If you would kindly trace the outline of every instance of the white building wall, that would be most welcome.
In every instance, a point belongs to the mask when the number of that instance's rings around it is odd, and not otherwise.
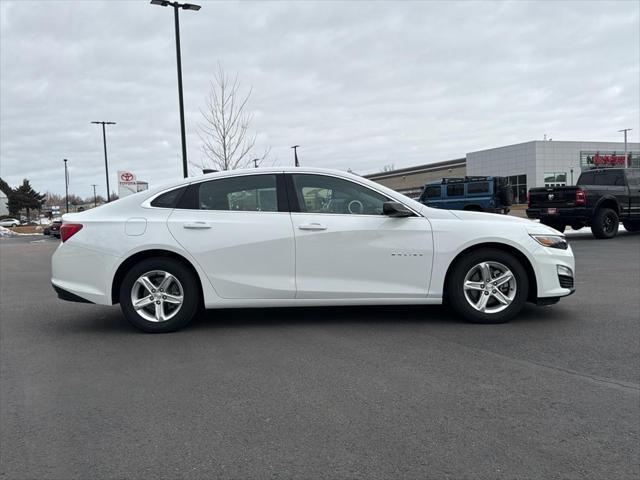
[[[585,142],[563,141],[532,141],[524,143],[475,152],[467,153],[467,169],[468,175],[493,175],[508,176],[522,174],[527,174],[527,188],[544,186],[544,177],[546,172],[567,172],[567,184],[571,184],[571,169],[573,169],[573,182],[576,182],[581,172],[580,163],[580,151],[624,152],[624,142]],[[640,143],[628,143],[627,147],[628,151],[640,152]]]
[[[8,200],[7,196],[3,193],[0,193],[0,215],[8,215],[8,206],[7,204]]]

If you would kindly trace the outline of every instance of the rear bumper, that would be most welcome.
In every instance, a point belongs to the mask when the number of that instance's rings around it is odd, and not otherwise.
[[[57,294],[58,298],[62,300],[73,302],[82,303],[95,303],[90,301],[72,293],[52,283],[52,287]]]
[[[593,209],[584,207],[572,208],[557,208],[557,213],[553,214],[548,214],[548,208],[540,208],[536,207],[534,208],[527,208],[526,213],[528,218],[535,219],[566,220],[568,224],[574,221],[590,221],[593,215]]]

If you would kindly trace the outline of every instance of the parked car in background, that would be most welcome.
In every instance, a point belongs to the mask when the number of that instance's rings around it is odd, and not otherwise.
[[[502,323],[516,316],[527,301],[549,305],[574,292],[574,254],[563,235],[546,226],[515,217],[430,208],[372,181],[344,172],[323,169],[290,167],[225,171],[188,179],[127,197],[92,210],[64,215],[61,230],[62,244],[52,256],[52,284],[61,299],[109,305],[120,303],[124,316],[136,327],[149,332],[173,331],[186,325],[200,308],[231,308],[334,305],[447,304],[466,320],[479,323]]]
[[[14,218],[5,218],[1,220],[0,221],[0,226],[5,227],[12,227],[19,226],[21,222],[18,220]]]
[[[62,225],[62,221],[60,219],[59,221],[55,221],[48,227],[49,229],[49,235],[59,238],[61,237],[60,230]]]
[[[514,197],[513,192],[506,177],[484,176],[469,176],[462,178],[445,178],[440,181],[431,182],[426,184],[419,199],[421,203],[430,207],[453,210],[462,210],[505,214],[509,213]]]
[[[568,224],[574,231],[589,225],[595,238],[604,239],[612,238],[617,234],[621,220],[626,230],[633,232],[640,230],[640,168],[608,168],[582,172],[575,186],[530,188],[527,213],[528,218],[540,219],[541,223],[563,232]]]

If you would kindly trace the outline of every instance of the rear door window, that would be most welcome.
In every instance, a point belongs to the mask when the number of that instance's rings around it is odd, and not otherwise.
[[[450,197],[464,196],[464,184],[460,183],[458,184],[453,184],[447,185],[447,196]]]
[[[625,184],[623,172],[619,170],[606,170],[601,172],[597,172],[595,176],[595,184],[605,186],[624,186]]]
[[[578,180],[577,184],[580,185],[594,185],[594,172],[586,172],[581,174]]]
[[[490,189],[489,182],[471,182],[473,183],[468,183],[467,188],[468,194],[473,195],[488,194]]]

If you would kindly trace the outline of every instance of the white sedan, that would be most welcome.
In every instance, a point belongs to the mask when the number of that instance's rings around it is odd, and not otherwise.
[[[574,292],[574,256],[563,235],[549,227],[509,216],[429,208],[379,184],[345,172],[311,168],[270,168],[214,173],[143,192],[91,210],[63,216],[60,245],[52,257],[52,284],[61,299],[107,305],[120,304],[125,317],[135,326],[147,332],[167,332],[186,326],[200,308],[311,306],[331,305],[448,304],[464,318],[477,323],[502,323],[516,316],[527,302],[549,305]]]
[[[0,226],[5,227],[13,227],[18,226],[20,225],[20,221],[16,219],[12,218],[5,218],[1,220],[0,221]]]

